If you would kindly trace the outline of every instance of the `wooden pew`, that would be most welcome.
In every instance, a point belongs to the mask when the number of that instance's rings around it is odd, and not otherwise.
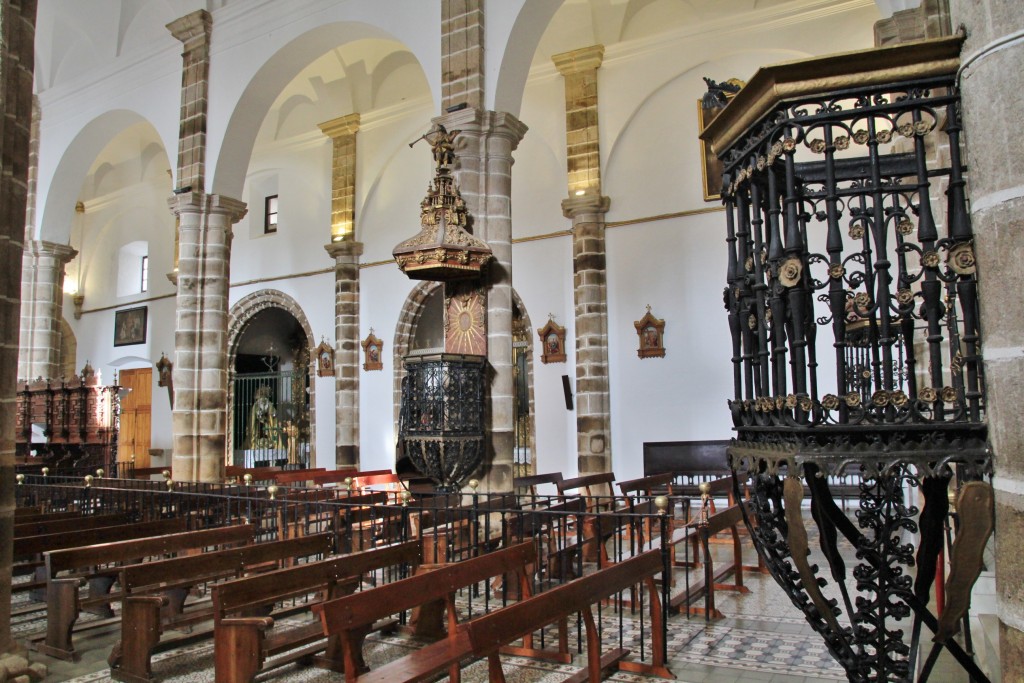
[[[467,654],[488,658],[489,683],[505,683],[499,656],[501,648],[520,638],[529,638],[531,634],[547,625],[576,613],[582,613],[586,631],[587,668],[565,681],[598,683],[602,678],[602,672],[614,666],[620,670],[648,674],[670,679],[675,678],[665,662],[664,613],[653,578],[664,570],[660,551],[650,551],[490,613],[457,625],[452,647],[444,653],[449,661],[457,662]],[[647,586],[650,611],[651,664],[624,659],[630,652],[617,648],[602,654],[602,645],[591,607],[607,597],[629,589],[641,582]],[[415,681],[421,678],[396,678],[392,681]]]
[[[170,554],[249,543],[253,542],[257,530],[254,525],[237,525],[119,541],[46,552],[44,556],[47,580],[47,629],[43,642],[33,641],[34,647],[41,653],[65,659],[73,659],[75,653],[72,641],[72,631],[82,607],[99,607],[101,616],[112,617],[109,602],[117,596],[109,593],[122,565],[140,562],[146,558],[163,557]],[[79,596],[79,586],[84,578],[89,582],[90,596],[83,601]],[[103,619],[89,623],[86,627],[93,628],[111,623]],[[68,571],[71,576],[61,576]]]
[[[15,517],[15,523],[18,524],[59,520],[80,518],[86,516],[86,513],[78,510],[68,510],[64,511],[39,513],[28,513]]]
[[[151,655],[160,643],[162,634],[169,629],[178,629],[206,622],[212,623],[203,633],[213,634],[214,606],[209,600],[185,610],[186,597],[194,586],[237,578],[249,573],[260,573],[292,565],[299,558],[330,555],[333,545],[332,534],[326,533],[263,543],[123,567],[120,574],[122,596],[121,640],[113,649],[108,661],[113,679],[135,683],[148,683],[152,681]],[[189,639],[195,638],[197,633],[190,633]]]
[[[324,635],[339,637],[346,683],[377,681],[391,683],[398,681],[422,681],[448,668],[452,683],[460,681],[458,660],[449,658],[451,640],[459,631],[454,599],[457,591],[496,577],[512,574],[518,575],[522,594],[528,596],[531,590],[527,570],[537,561],[536,548],[534,542],[527,542],[440,567],[411,577],[315,605],[312,610],[320,617]],[[447,617],[448,637],[366,673],[361,651],[363,640],[369,628],[379,620],[417,607],[421,608],[417,625],[417,635],[425,637],[441,637],[432,615],[425,613],[438,604],[443,605]]]
[[[517,477],[513,479],[513,490],[522,495],[537,497],[536,487],[540,485],[549,484],[557,486],[563,479],[562,473],[558,472],[556,473],[549,473],[530,475],[522,477]]]
[[[273,630],[274,618],[268,615],[276,604],[288,599],[319,593],[322,599],[337,598],[353,589],[360,576],[393,567],[418,566],[421,560],[422,547],[419,542],[412,541],[328,559],[214,585],[212,591],[215,625],[215,683],[250,683],[258,673],[296,661],[306,659],[326,649],[324,662],[333,668],[341,668],[336,663],[340,655],[336,638],[327,641],[318,620],[309,625],[279,633]],[[267,667],[267,659],[289,651],[289,656],[276,658],[271,667]],[[303,609],[316,608],[313,602],[302,602]]]
[[[749,592],[743,581],[743,573],[745,569],[761,570],[759,556],[759,565],[755,567],[746,567],[742,561],[742,545],[739,528],[743,523],[743,513],[742,506],[750,504],[745,501],[709,516],[705,525],[698,520],[691,524],[697,533],[703,558],[704,574],[702,579],[688,586],[686,590],[672,599],[672,607],[691,614],[704,614],[707,620],[720,618],[724,616],[717,608],[715,602],[715,590],[727,590],[743,593]],[[722,532],[729,532],[731,537],[733,556],[731,561],[716,565],[710,549],[711,539]],[[691,605],[703,596],[705,605],[699,608]],[[725,583],[725,579],[731,575],[734,580],[730,583]]]
[[[477,501],[464,504],[457,494],[450,497],[440,497],[436,500],[426,501],[430,506],[410,515],[410,537],[421,537],[424,542],[424,561],[435,564],[456,561],[461,554],[490,550],[502,541],[504,528],[501,521],[491,516],[516,509],[517,503],[515,495],[497,495],[481,496]]]
[[[62,532],[15,538],[13,542],[14,575],[35,574],[32,581],[18,583],[12,586],[13,592],[34,591],[41,591],[33,596],[36,600],[45,600],[45,590],[47,586],[47,574],[44,564],[43,555],[47,552],[88,545],[181,532],[187,530],[187,520],[183,518],[175,518],[101,527],[91,529],[84,529],[75,533]]]
[[[126,512],[114,512],[105,514],[79,515],[74,517],[21,523],[17,519],[14,528],[14,537],[17,538],[40,535],[73,532],[107,526],[123,525],[131,521],[132,515]]]
[[[605,512],[614,509],[615,499],[612,487],[615,480],[614,473],[606,472],[562,480],[556,484],[559,496],[564,498],[569,491],[575,491],[585,502],[587,513]],[[600,558],[600,549],[609,538],[601,538],[599,543],[589,543],[584,546],[583,562],[597,562]],[[584,520],[583,537],[591,539],[595,538],[595,531],[586,527],[594,524],[594,518],[588,515]]]
[[[354,468],[341,468],[343,469],[329,470],[316,473],[311,479],[314,485],[323,486],[345,483],[346,479],[352,479],[353,481],[359,478],[374,475],[380,475],[391,474],[391,470],[387,469],[364,471],[360,471]]]
[[[326,468],[309,468],[311,469],[289,470],[273,473],[272,477],[275,484],[283,486],[291,486],[297,484],[305,485],[305,482],[311,481],[316,473],[327,472]]]
[[[33,506],[20,506],[15,508],[14,517],[17,523],[21,518],[25,517],[38,515],[42,513],[43,509],[42,505],[35,505]]]
[[[523,504],[518,514],[510,518],[508,539],[523,540],[534,538],[538,544],[542,561],[538,566],[535,573],[539,582],[561,581],[575,575],[579,546],[576,541],[575,529],[585,513],[585,503],[580,497],[574,497],[553,505],[533,504],[528,501]]]
[[[281,537],[288,538],[330,530],[339,535],[337,549],[348,547],[353,529],[351,517],[346,518],[345,511],[349,508],[378,505],[386,503],[388,499],[386,492],[374,492],[356,495],[347,495],[336,499],[334,491],[322,489],[310,489],[297,496],[288,495],[286,503],[276,507],[278,533]],[[317,505],[326,502],[338,503],[336,505]]]
[[[132,479],[149,479],[155,475],[163,475],[164,472],[171,472],[171,466],[166,466],[163,467],[134,468],[130,470]]]

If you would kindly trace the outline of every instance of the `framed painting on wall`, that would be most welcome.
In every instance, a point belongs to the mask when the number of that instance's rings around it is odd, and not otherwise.
[[[114,323],[114,347],[141,344],[146,343],[147,333],[147,306],[115,311]]]
[[[552,318],[549,318],[548,323],[537,331],[541,342],[541,361],[545,364],[556,362],[566,362],[565,341],[565,328],[556,324]]]

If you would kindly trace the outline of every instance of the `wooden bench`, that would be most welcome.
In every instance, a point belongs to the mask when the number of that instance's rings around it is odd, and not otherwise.
[[[743,565],[741,536],[738,530],[743,523],[743,505],[750,505],[746,500],[723,511],[710,515],[705,524],[698,519],[691,524],[699,540],[704,566],[703,578],[692,584],[687,585],[684,591],[672,599],[672,607],[691,614],[703,614],[707,620],[720,618],[724,616],[717,608],[715,602],[715,590],[728,590],[746,594],[750,591],[744,584],[744,570],[766,571],[759,555],[757,566]],[[724,532],[730,532],[732,548],[732,560],[716,565],[711,549],[711,539]],[[701,596],[705,597],[703,607],[693,605]],[[725,579],[730,576],[734,577],[731,583],[726,583]]]
[[[448,658],[450,641],[458,632],[458,619],[454,601],[456,591],[512,573],[518,576],[523,596],[531,594],[527,569],[536,562],[536,548],[534,542],[526,542],[477,557],[446,565],[394,582],[315,605],[312,610],[320,617],[324,635],[339,637],[346,683],[378,681],[382,683],[394,683],[398,681],[423,681],[448,668],[453,683],[460,681],[458,661]],[[415,608],[420,608],[415,633],[421,637],[443,639],[371,671],[366,671],[361,650],[366,633],[376,621]],[[441,617],[440,606],[447,615],[447,638],[434,617]]]
[[[542,485],[549,484],[557,487],[557,484],[563,480],[562,474],[559,472],[555,473],[549,473],[530,475],[522,477],[517,477],[513,479],[513,490],[520,495],[524,495],[536,497],[537,493],[536,487]]]
[[[133,683],[152,682],[151,655],[160,643],[162,634],[169,629],[191,628],[195,623],[212,622],[206,633],[213,633],[214,608],[211,600],[191,605],[187,612],[185,603],[191,589],[196,586],[240,577],[248,573],[259,573],[290,566],[299,558],[329,555],[333,547],[333,535],[326,533],[263,543],[123,567],[120,574],[122,597],[121,639],[108,658],[112,678]],[[197,634],[191,632],[189,639],[195,638]]]
[[[505,678],[499,657],[502,648],[517,640],[530,637],[533,632],[580,612],[585,623],[587,667],[565,681],[574,683],[586,681],[596,683],[602,679],[602,673],[609,668],[675,679],[665,660],[664,613],[654,577],[664,570],[660,551],[652,550],[605,568],[597,572],[543,592],[517,603],[458,625],[451,645],[446,653],[449,660],[457,662],[468,654],[478,657],[488,657],[489,683],[504,683]],[[651,663],[625,660],[629,650],[617,648],[604,652],[591,607],[604,599],[632,588],[639,583],[644,584],[648,590]],[[419,678],[394,678],[396,682],[400,680],[411,681]]]
[[[326,641],[319,620],[301,627],[276,632],[273,616],[268,616],[275,605],[285,600],[317,593],[324,599],[337,598],[353,589],[359,577],[392,567],[415,566],[420,564],[422,549],[420,543],[414,541],[374,549],[217,584],[212,589],[215,625],[215,683],[250,683],[259,672],[309,658],[326,648],[325,663],[337,669],[340,655],[336,640]],[[267,659],[288,652],[287,657],[278,657],[269,668]],[[314,603],[305,601],[302,609],[315,608]]]
[[[360,471],[354,468],[345,469],[329,470],[315,473],[311,480],[314,485],[323,486],[346,483],[346,480],[350,480],[354,483],[357,478],[375,475],[384,475],[391,474],[391,470],[386,469],[366,471]]]
[[[612,488],[615,480],[614,473],[606,472],[569,479],[565,479],[557,483],[558,495],[564,498],[571,491],[575,491],[585,502],[587,513],[594,513],[610,511],[615,508],[615,496]],[[609,538],[602,538],[599,543],[589,543],[584,546],[583,562],[599,562],[599,550]],[[595,538],[594,530],[586,527],[594,524],[593,517],[588,515],[584,520],[583,536],[590,539]]]
[[[457,494],[450,497],[437,497],[433,500],[422,502],[427,503],[418,513],[410,514],[409,537],[421,537],[424,543],[424,562],[439,564],[455,561],[465,554],[474,554],[492,549],[502,540],[504,527],[501,520],[493,517],[516,509],[517,503],[515,495],[495,495],[483,496],[472,502],[464,503]]]
[[[126,512],[114,512],[105,514],[79,515],[73,517],[21,523],[17,519],[14,528],[14,537],[18,538],[41,535],[73,532],[107,526],[124,525],[131,521],[131,515]]]
[[[289,486],[301,483],[303,485],[312,480],[314,474],[318,473],[327,472],[326,468],[309,468],[311,469],[289,470],[273,473],[272,478],[275,484],[282,486]]]
[[[131,479],[149,479],[155,475],[163,475],[166,471],[169,475],[171,471],[171,466],[166,466],[164,467],[133,468],[129,470]]]
[[[16,583],[11,589],[16,592],[30,591],[40,591],[32,597],[37,600],[45,600],[45,592],[48,575],[45,568],[43,556],[46,552],[129,539],[184,532],[187,528],[187,519],[177,518],[108,526],[82,530],[75,533],[62,532],[15,538],[13,542],[14,575],[35,574],[32,581]]]
[[[577,496],[553,505],[544,505],[529,501],[523,503],[519,512],[509,520],[508,539],[524,540],[532,538],[538,543],[540,556],[544,561],[536,568],[537,581],[560,581],[576,575],[576,566],[579,556],[575,530],[585,511],[585,502]]]
[[[253,524],[223,527],[111,542],[46,552],[44,556],[47,580],[47,629],[43,640],[33,639],[34,647],[41,653],[65,659],[73,659],[75,654],[72,641],[72,631],[82,607],[97,607],[99,615],[110,619],[113,615],[108,603],[120,596],[109,593],[122,565],[140,562],[147,558],[165,557],[171,554],[250,543],[254,540],[257,529]],[[89,598],[82,600],[79,595],[79,588],[84,578],[89,583]],[[112,622],[103,619],[88,623],[87,628],[95,628]]]

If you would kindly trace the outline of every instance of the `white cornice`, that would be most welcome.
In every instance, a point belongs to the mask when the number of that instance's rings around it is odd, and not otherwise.
[[[113,206],[125,206],[124,202],[138,197],[144,191],[160,197],[171,197],[171,187],[165,179],[151,178],[125,187],[121,187],[109,193],[83,201],[85,215],[98,212]]]

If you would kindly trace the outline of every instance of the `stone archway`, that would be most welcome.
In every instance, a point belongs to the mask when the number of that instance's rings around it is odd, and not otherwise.
[[[228,315],[228,351],[227,416],[234,416],[234,394],[236,361],[240,342],[247,325],[257,315],[269,309],[279,309],[291,315],[299,325],[306,336],[307,344],[311,346],[314,340],[312,328],[306,315],[296,300],[284,292],[272,289],[264,289],[246,295],[232,306]],[[316,461],[315,445],[316,441],[316,401],[315,382],[311,382],[309,393],[309,413],[311,442],[310,463],[311,467]],[[233,430],[228,429],[225,457],[229,459],[235,447],[233,440]],[[315,359],[310,352],[306,369],[310,377],[315,377]]]

